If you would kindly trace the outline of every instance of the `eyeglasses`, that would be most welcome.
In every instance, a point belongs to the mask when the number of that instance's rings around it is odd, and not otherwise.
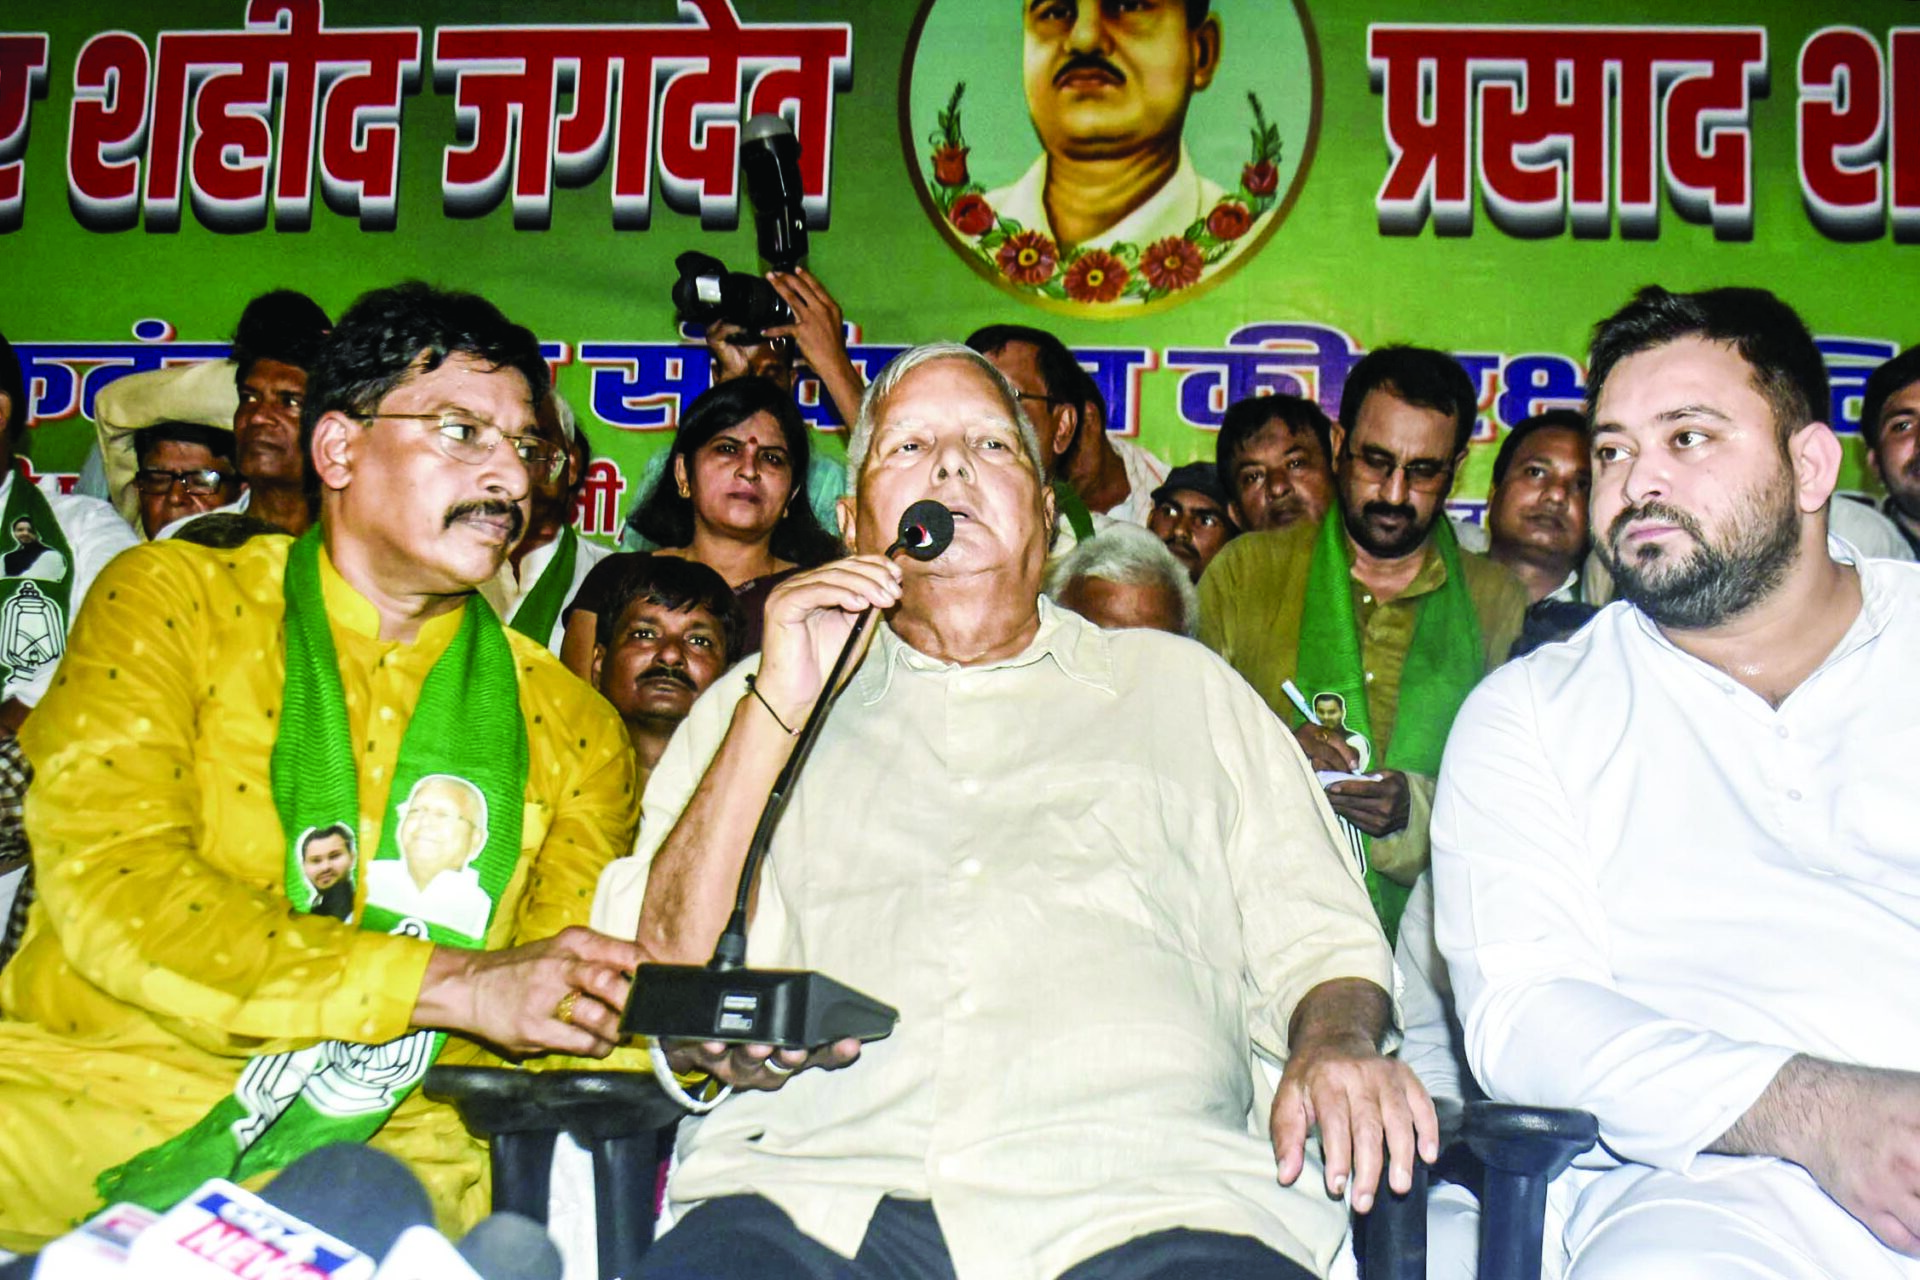
[[[135,482],[141,493],[153,496],[168,494],[177,484],[190,496],[216,495],[235,478],[231,473],[212,468],[206,468],[178,471],[156,468],[142,468],[135,473]]]
[[[457,411],[445,411],[433,414],[384,412],[364,415],[343,414],[354,421],[369,422],[384,419],[432,423],[436,444],[445,456],[468,465],[482,465],[488,460],[497,444],[506,442],[530,477],[537,482],[552,482],[560,476],[566,461],[566,454],[559,446],[535,436],[507,434],[498,427]]]
[[[1383,450],[1367,448],[1355,453],[1350,449],[1342,450],[1342,457],[1354,463],[1362,475],[1376,485],[1384,487],[1397,471],[1403,474],[1410,489],[1423,492],[1437,491],[1450,486],[1453,469],[1451,463],[1425,459],[1402,462]]]

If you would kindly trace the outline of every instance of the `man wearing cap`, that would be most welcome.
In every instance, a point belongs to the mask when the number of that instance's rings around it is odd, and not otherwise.
[[[1230,500],[1212,463],[1199,462],[1176,467],[1151,494],[1153,507],[1146,520],[1147,530],[1162,541],[1187,570],[1192,581],[1197,583],[1213,558],[1239,531],[1230,514]]]
[[[151,541],[169,527],[234,503],[238,499],[243,482],[235,466],[233,433],[228,429],[196,423],[168,421],[139,429],[132,436],[138,467],[134,478],[140,533]]]
[[[134,476],[138,466],[134,436],[139,430],[164,422],[182,422],[233,431],[235,464],[247,486],[237,499],[211,510],[245,512],[292,535],[302,533],[312,521],[306,464],[299,447],[299,418],[309,367],[331,325],[324,311],[304,294],[283,288],[251,299],[237,326],[230,359],[132,374],[109,383],[95,400],[95,419],[110,493],[127,522],[139,527],[141,518]],[[182,520],[158,528],[151,537],[171,537]]]

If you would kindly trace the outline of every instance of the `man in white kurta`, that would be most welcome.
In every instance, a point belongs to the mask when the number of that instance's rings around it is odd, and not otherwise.
[[[1576,1277],[1732,1275],[1800,1279],[1920,1276],[1912,1251],[1920,1201],[1920,1007],[1905,994],[1920,958],[1920,808],[1907,769],[1920,724],[1920,567],[1861,558],[1825,531],[1840,448],[1823,422],[1825,378],[1804,327],[1775,298],[1750,289],[1677,296],[1650,289],[1600,331],[1594,355],[1595,529],[1623,595],[1577,635],[1496,671],[1470,697],[1449,740],[1433,825],[1438,924],[1475,1073],[1496,1100],[1587,1109],[1600,1119],[1601,1144],[1552,1187],[1546,1271]],[[1773,396],[1732,341],[1751,332],[1793,354],[1767,368]]]

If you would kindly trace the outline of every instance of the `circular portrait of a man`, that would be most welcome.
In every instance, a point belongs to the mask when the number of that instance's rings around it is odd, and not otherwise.
[[[930,216],[974,268],[1011,292],[1047,306],[1095,315],[1136,315],[1140,307],[1177,303],[1258,251],[1284,216],[1307,170],[1318,125],[1319,72],[1311,24],[1296,0],[925,0],[907,47],[902,77],[902,134],[910,167]]]

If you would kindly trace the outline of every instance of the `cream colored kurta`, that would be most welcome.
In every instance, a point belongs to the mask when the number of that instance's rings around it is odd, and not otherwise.
[[[54,685],[21,734],[38,773],[25,810],[40,888],[22,948],[0,982],[0,1248],[31,1248],[95,1207],[95,1175],[196,1122],[231,1088],[246,1059],[331,1038],[376,1043],[406,1032],[430,946],[291,912],[284,889],[283,845],[268,772],[283,694],[283,572],[290,539],[263,536],[232,552],[167,541],[130,550],[99,575]],[[628,736],[611,708],[531,641],[509,631],[531,751],[520,862],[487,936],[490,948],[546,937],[587,918],[596,875],[631,840],[635,796]],[[411,645],[379,641],[375,611],[322,558],[322,579],[354,742],[359,749],[362,870],[378,843],[392,770],[422,682],[458,627],[458,610],[428,623]],[[450,1227],[485,1212],[484,1155],[450,1110],[413,1095],[374,1140],[414,1165]],[[451,1037],[441,1062],[494,1060],[476,1044]]]
[[[750,1191],[772,1198],[810,1235],[851,1256],[882,1196],[931,1198],[962,1280],[1050,1276],[1139,1234],[1180,1226],[1253,1235],[1322,1274],[1345,1231],[1344,1206],[1327,1198],[1313,1164],[1292,1190],[1277,1185],[1264,1102],[1256,1103],[1252,1049],[1281,1062],[1295,1002],[1320,981],[1359,976],[1390,990],[1390,956],[1323,797],[1290,734],[1226,665],[1192,641],[1151,631],[1103,632],[1042,600],[1040,632],[1020,657],[983,667],[953,667],[921,655],[884,628],[830,718],[776,837],[750,938],[753,964],[818,969],[900,1009],[899,1027],[844,1071],[804,1073],[776,1094],[738,1094],[681,1131],[681,1165],[670,1187],[676,1203]],[[649,780],[639,853],[603,875],[595,922],[612,933],[634,928],[649,858],[674,824],[743,694],[738,667],[701,698]]]

